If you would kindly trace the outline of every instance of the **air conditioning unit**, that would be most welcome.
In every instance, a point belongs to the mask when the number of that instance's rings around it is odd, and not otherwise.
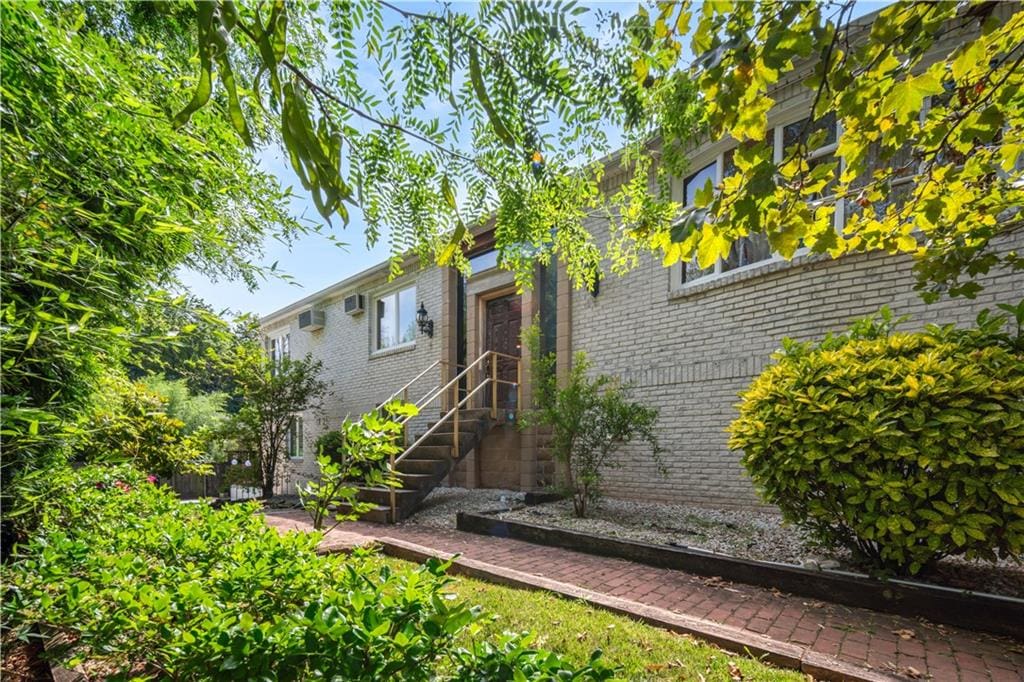
[[[363,294],[354,294],[344,298],[344,312],[350,315],[358,315],[363,313],[365,309],[365,300]]]
[[[310,309],[299,314],[299,329],[305,331],[316,331],[324,328],[325,314],[323,310]]]

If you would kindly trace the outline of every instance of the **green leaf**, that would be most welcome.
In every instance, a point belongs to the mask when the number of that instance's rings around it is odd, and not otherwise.
[[[192,114],[207,104],[212,92],[212,55],[214,48],[212,43],[214,2],[200,2],[196,4],[198,32],[198,47],[200,62],[200,72],[199,79],[192,97],[184,109],[174,116],[173,121],[175,127],[182,127],[189,121]]]
[[[471,44],[469,48],[469,58],[470,80],[478,100],[487,114],[494,132],[506,146],[513,149],[517,148],[514,138],[495,108],[487,92],[481,71],[477,51],[475,44]]]
[[[917,76],[909,75],[903,80],[894,85],[882,103],[880,114],[894,113],[898,119],[903,120],[916,117],[921,110],[926,97],[942,93],[943,89],[941,81],[933,71],[931,70]]]

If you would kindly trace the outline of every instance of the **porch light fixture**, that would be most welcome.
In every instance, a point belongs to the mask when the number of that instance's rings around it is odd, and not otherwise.
[[[434,323],[432,319],[428,319],[428,314],[422,301],[416,314],[416,319],[419,331],[432,339],[433,335]]]

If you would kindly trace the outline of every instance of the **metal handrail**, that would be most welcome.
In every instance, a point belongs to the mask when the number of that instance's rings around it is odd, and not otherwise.
[[[521,404],[521,357],[489,350],[482,354],[443,386],[432,390],[422,399],[416,403],[417,408],[422,409],[454,388],[455,392],[455,405],[421,435],[412,444],[408,444],[408,423],[413,416],[404,417],[400,422],[403,426],[403,443],[406,447],[402,453],[396,457],[392,454],[389,460],[389,473],[394,477],[397,473],[396,466],[448,420],[452,417],[453,427],[453,443],[455,460],[461,456],[459,429],[460,410],[483,388],[490,385],[492,389],[492,402],[491,406],[492,418],[496,418],[497,408],[497,389],[499,384],[506,384],[516,386],[517,397],[516,404]],[[486,359],[490,359],[491,375],[486,377],[460,400],[458,398],[458,388],[459,382]],[[499,379],[497,375],[497,362],[500,357],[514,360],[517,364],[517,382]],[[395,489],[391,487],[390,494],[391,520],[397,520],[397,498]],[[421,374],[421,376],[438,364],[448,364],[440,360]]]
[[[445,414],[401,454],[392,461],[395,466],[399,463],[428,437],[444,424],[446,420],[462,408],[463,404],[467,402],[474,394],[490,382],[492,378],[488,377],[484,381],[471,391],[454,407]],[[456,420],[455,425],[458,425]]]
[[[447,364],[447,362],[439,359],[423,370],[418,375],[401,387],[380,404],[385,405],[391,402],[401,394],[404,394],[407,398],[408,389],[416,382],[432,370],[442,364]]]

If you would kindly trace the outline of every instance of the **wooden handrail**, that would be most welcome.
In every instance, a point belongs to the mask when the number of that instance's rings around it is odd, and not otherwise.
[[[435,400],[442,395],[453,385],[467,375],[470,370],[474,367],[482,360],[487,357],[487,354],[494,351],[488,351],[470,364],[446,384],[442,387],[438,388],[423,398],[416,406],[421,409]],[[406,417],[401,423],[408,421],[412,417]]]

